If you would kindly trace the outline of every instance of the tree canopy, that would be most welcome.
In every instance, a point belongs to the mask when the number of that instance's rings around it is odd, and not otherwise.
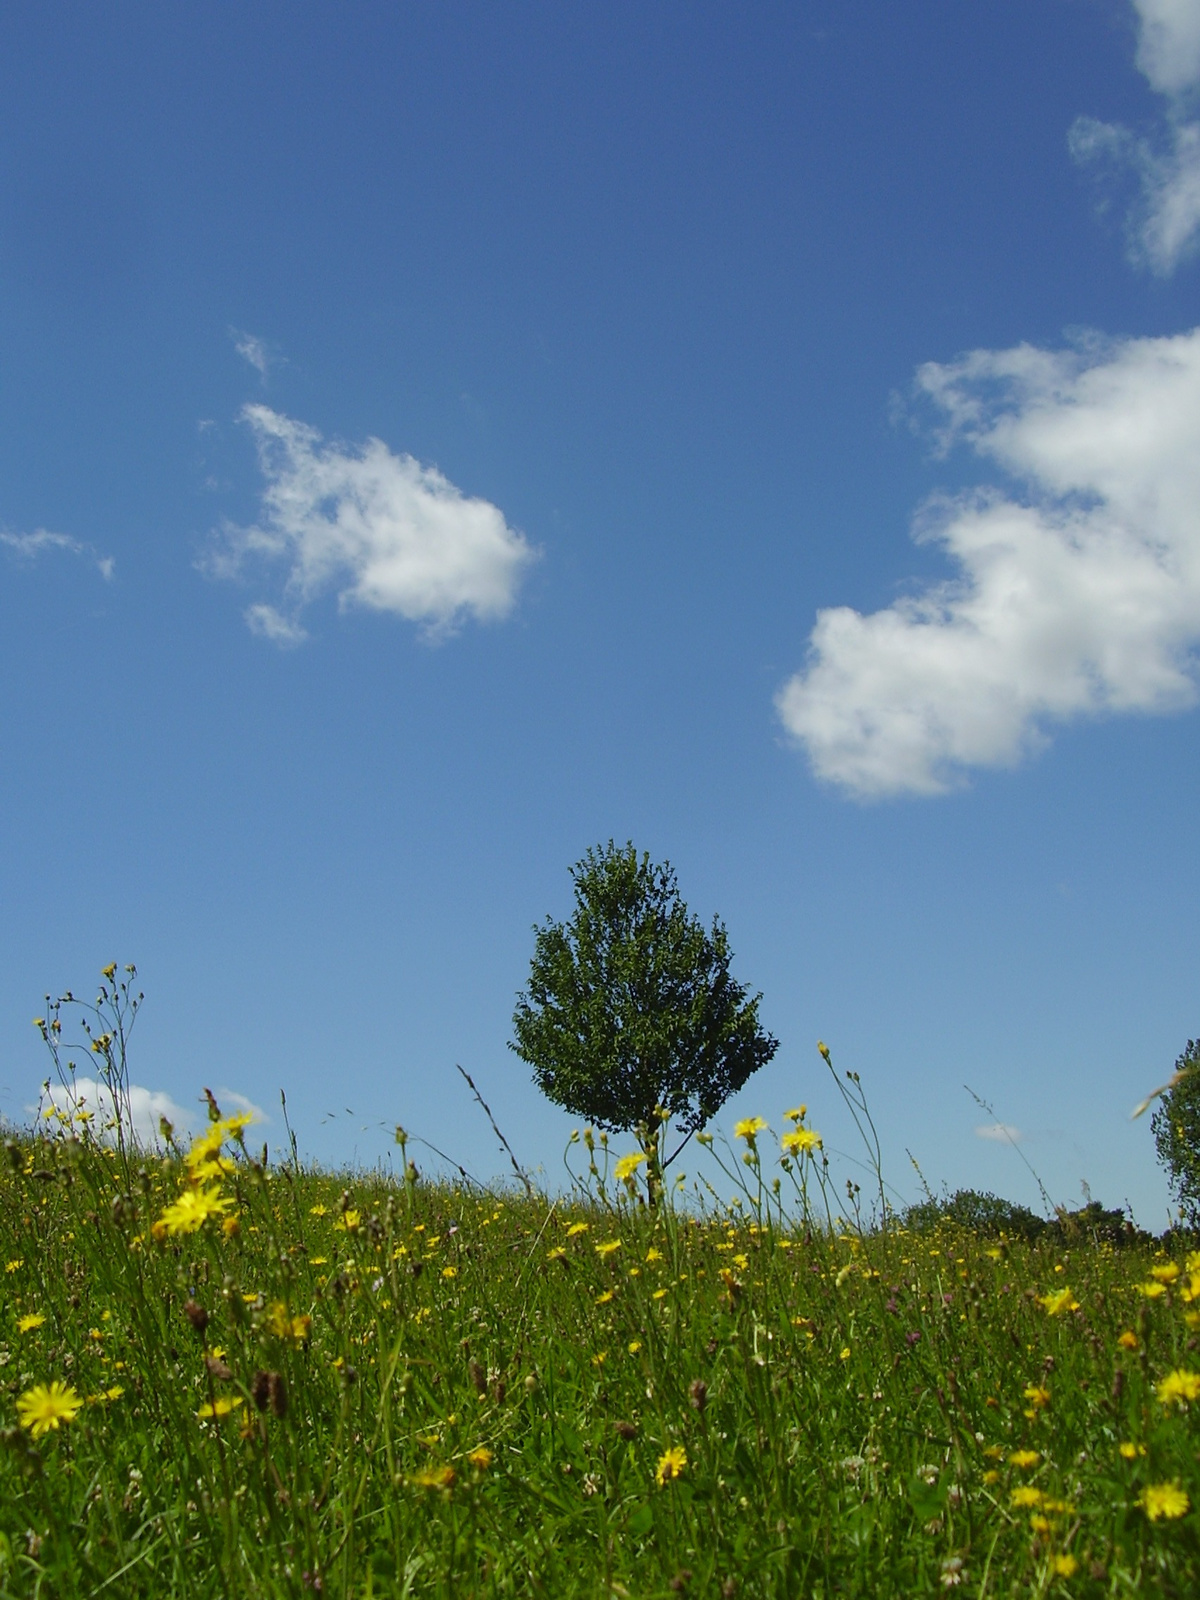
[[[630,843],[620,847],[593,847],[571,870],[576,910],[568,923],[547,920],[535,929],[536,941],[527,988],[518,996],[511,1048],[533,1068],[535,1082],[554,1103],[607,1131],[654,1131],[665,1112],[685,1139],[704,1126],[730,1095],[775,1054],[779,1043],[758,1024],[759,996],[731,976],[727,931],[716,917],[709,929],[687,910],[670,864],[656,865]]]
[[[1200,1225],[1200,1041],[1190,1039],[1176,1062],[1172,1081],[1152,1119],[1152,1127],[1159,1161],[1167,1170],[1170,1185],[1185,1221],[1194,1227]]]

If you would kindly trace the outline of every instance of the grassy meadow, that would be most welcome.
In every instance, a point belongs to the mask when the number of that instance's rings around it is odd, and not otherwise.
[[[382,1176],[331,1174],[263,1160],[251,1127],[213,1106],[207,1134],[147,1154],[86,1110],[56,1112],[5,1143],[0,1179],[0,1596],[548,1596],[825,1596],[1195,1594],[1200,1591],[1200,1255],[1150,1242],[1111,1243],[1080,1230],[1030,1243],[944,1224],[920,1231],[855,1221],[858,1195],[833,1195],[819,1135],[806,1111],[743,1122],[714,1146],[732,1201],[699,1184],[670,1185],[648,1206],[640,1156],[585,1132],[572,1144],[563,1195]]]

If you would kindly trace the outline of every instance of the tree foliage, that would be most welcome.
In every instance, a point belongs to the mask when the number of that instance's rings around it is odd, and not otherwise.
[[[548,919],[535,929],[536,941],[527,988],[518,996],[511,1048],[532,1067],[537,1085],[554,1103],[608,1131],[639,1131],[652,1161],[657,1150],[656,1130],[663,1112],[674,1119],[683,1138],[703,1127],[731,1094],[774,1055],[779,1043],[758,1025],[759,999],[731,976],[726,928],[715,917],[710,930],[687,911],[670,864],[656,865],[630,843],[618,848],[613,842],[588,852],[572,869],[575,913],[566,924]]]
[[[1189,1040],[1184,1051],[1177,1059],[1171,1085],[1165,1092],[1151,1122],[1159,1161],[1167,1170],[1170,1185],[1185,1221],[1193,1227],[1200,1227],[1200,1040]]]

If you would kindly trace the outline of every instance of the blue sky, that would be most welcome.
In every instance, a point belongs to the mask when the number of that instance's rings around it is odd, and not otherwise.
[[[910,1151],[931,1181],[1037,1200],[1033,1178],[962,1086],[989,1100],[1057,1201],[1093,1195],[1161,1226],[1168,1201],[1147,1125],[1127,1115],[1199,1029],[1196,646],[1200,636],[1200,0],[941,0],[577,6],[9,6],[0,25],[0,939],[0,1111],[23,1119],[47,1067],[30,1021],[46,989],[85,991],[106,961],[137,961],[148,997],[132,1055],[134,1082],[193,1115],[204,1083],[262,1105],[274,1143],[282,1086],[303,1150],[329,1163],[378,1160],[399,1120],[486,1177],[504,1166],[453,1065],[472,1071],[522,1160],[554,1177],[571,1121],[541,1101],[507,1042],[538,919],[570,911],[569,864],[610,836],[671,860],[693,911],[720,915],[781,1050],[724,1117],[808,1103],[834,1146],[853,1151],[814,1042],[863,1075],[897,1191],[916,1197]]]

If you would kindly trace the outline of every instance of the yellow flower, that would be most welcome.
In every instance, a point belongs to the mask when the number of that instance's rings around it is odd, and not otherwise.
[[[1151,1278],[1164,1284],[1171,1284],[1179,1277],[1181,1269],[1176,1262],[1168,1262],[1163,1264],[1152,1266],[1150,1270]]]
[[[1008,1458],[1010,1464],[1021,1469],[1027,1469],[1036,1466],[1041,1459],[1041,1455],[1039,1451],[1027,1449],[1021,1449],[1010,1454]]]
[[[73,1387],[54,1380],[48,1385],[37,1385],[21,1395],[17,1403],[18,1418],[21,1426],[29,1429],[35,1439],[52,1430],[57,1430],[62,1422],[72,1422],[84,1403]]]
[[[442,1269],[441,1276],[445,1279],[452,1279],[457,1277],[457,1268],[451,1264]]]
[[[585,1222],[575,1222],[568,1227],[567,1232],[567,1237],[571,1238],[589,1231],[589,1224]]]
[[[652,1298],[656,1300],[660,1300],[666,1296],[669,1291],[665,1288],[660,1288],[654,1291],[653,1290]]]
[[[46,1317],[39,1313],[31,1313],[21,1318],[18,1322],[18,1331],[22,1334],[36,1329],[45,1323]]]
[[[634,1340],[629,1343],[628,1350],[631,1355],[636,1355],[642,1348],[642,1342],[639,1340]]]
[[[1079,1303],[1074,1297],[1069,1287],[1065,1286],[1060,1290],[1038,1297],[1039,1302],[1046,1310],[1049,1315],[1057,1315],[1079,1309]]]
[[[840,1350],[839,1359],[844,1362],[849,1360],[851,1355],[851,1350],[849,1346],[845,1346]]]
[[[1138,1349],[1138,1340],[1136,1335],[1132,1331],[1126,1330],[1118,1337],[1117,1344],[1122,1348],[1129,1351],[1134,1351]]]
[[[240,1396],[225,1397],[223,1396],[201,1406],[196,1413],[197,1420],[207,1420],[220,1418],[230,1414],[234,1409],[244,1405],[244,1399]]]
[[[1176,1481],[1147,1486],[1138,1500],[1148,1520],[1153,1522],[1161,1518],[1176,1519],[1186,1514],[1190,1505],[1189,1497]]]
[[[1049,1391],[1041,1386],[1034,1385],[1024,1388],[1023,1395],[1035,1410],[1049,1405],[1051,1397]]]
[[[815,1130],[807,1128],[797,1128],[781,1137],[781,1146],[786,1153],[795,1155],[810,1153],[822,1147],[822,1138]]]
[[[1153,1299],[1163,1296],[1166,1292],[1166,1288],[1162,1283],[1154,1281],[1138,1285],[1139,1292],[1147,1298]]]
[[[1068,1578],[1074,1575],[1078,1567],[1078,1559],[1071,1553],[1062,1553],[1055,1556],[1052,1563],[1053,1569],[1057,1576]]]
[[[644,1152],[634,1152],[621,1157],[615,1164],[614,1173],[616,1180],[621,1181],[632,1178],[637,1172],[638,1168],[648,1160]]]
[[[7,1262],[5,1266],[6,1273],[13,1273],[20,1269],[24,1264],[23,1258],[17,1258]]]
[[[457,1476],[454,1468],[447,1465],[424,1470],[414,1475],[409,1481],[418,1487],[427,1489],[448,1491],[453,1485]]]
[[[229,1209],[231,1201],[220,1193],[216,1186],[184,1190],[172,1204],[165,1208],[157,1223],[166,1233],[174,1236],[195,1232],[211,1217],[221,1215]]]
[[[489,1468],[493,1460],[493,1453],[489,1448],[481,1446],[467,1453],[467,1460],[473,1466],[482,1471]]]
[[[564,1247],[557,1246],[548,1251],[546,1258],[548,1262],[565,1258],[567,1253]]]
[[[310,1208],[309,1214],[319,1218],[327,1215],[327,1207],[322,1204],[316,1204]]]
[[[229,1239],[237,1237],[240,1233],[240,1221],[238,1217],[231,1215],[224,1218],[221,1225],[221,1231],[225,1238]]]
[[[1124,1459],[1132,1461],[1146,1454],[1146,1447],[1129,1441],[1120,1443],[1118,1447],[1119,1453]]]
[[[1159,1382],[1155,1391],[1158,1399],[1162,1405],[1168,1406],[1174,1403],[1183,1405],[1200,1398],[1200,1375],[1187,1369],[1176,1369]]]
[[[746,1139],[747,1144],[753,1147],[759,1133],[768,1129],[769,1125],[766,1120],[759,1116],[739,1120],[735,1125],[734,1130],[735,1137]]]
[[[594,1247],[596,1253],[605,1258],[610,1255],[621,1247],[621,1240],[615,1239],[596,1244]]]
[[[1000,1479],[1000,1473],[994,1469],[990,1469],[983,1474],[983,1482],[988,1485],[995,1484]]]
[[[306,1314],[292,1315],[284,1301],[278,1300],[270,1304],[265,1326],[269,1333],[298,1345],[307,1340],[311,1333],[312,1317]]]
[[[350,1208],[334,1224],[334,1228],[351,1233],[357,1233],[361,1223],[361,1214],[356,1209]]]
[[[1022,1485],[1013,1489],[1010,1496],[1011,1504],[1015,1507],[1031,1507],[1041,1504],[1043,1497],[1042,1491],[1034,1486],[1028,1485]]]
[[[614,1291],[610,1289],[603,1292],[596,1298],[595,1303],[598,1306],[606,1304],[612,1301],[614,1297]]]
[[[652,1247],[647,1253],[645,1259],[647,1263],[652,1263],[664,1260],[663,1253],[657,1249]]]
[[[1052,1524],[1049,1518],[1041,1514],[1032,1514],[1029,1520],[1031,1530],[1036,1533],[1046,1533],[1051,1531]]]
[[[806,1105],[802,1105],[796,1108],[786,1111],[784,1115],[786,1120],[796,1123],[802,1121],[806,1113],[807,1109]]]
[[[660,1488],[669,1482],[679,1477],[688,1465],[686,1450],[681,1446],[675,1446],[666,1450],[660,1458],[655,1471],[656,1482]]]

